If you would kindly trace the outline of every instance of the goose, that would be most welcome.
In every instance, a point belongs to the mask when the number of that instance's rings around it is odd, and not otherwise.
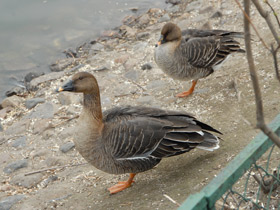
[[[192,80],[192,85],[189,90],[175,95],[178,97],[185,97],[192,94],[199,79],[207,77],[220,67],[230,54],[237,52],[244,53],[245,51],[240,48],[240,43],[233,39],[236,38],[243,38],[243,32],[236,32],[220,30],[206,30],[190,29],[182,31],[176,24],[169,22],[164,25],[162,29],[160,38],[154,52],[154,59],[160,69],[165,73],[174,79],[183,80]]]
[[[108,188],[111,194],[119,192],[131,186],[134,176],[138,173],[151,169],[159,163],[162,159],[182,154],[196,148],[212,151],[219,148],[219,138],[211,132],[222,134],[219,131],[204,123],[199,121],[191,114],[181,111],[170,111],[157,108],[138,106],[124,106],[116,107],[102,112],[99,87],[96,79],[91,73],[85,72],[81,72],[75,74],[67,83],[57,89],[58,92],[65,91],[83,93],[83,108],[77,123],[74,141],[77,150],[85,160],[98,169],[107,173],[114,174],[122,174],[129,173],[131,177],[126,181],[120,182],[112,187]]]

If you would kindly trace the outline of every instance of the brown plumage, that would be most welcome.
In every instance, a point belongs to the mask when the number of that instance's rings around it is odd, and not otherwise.
[[[182,31],[178,26],[172,23],[166,23],[162,29],[161,33],[161,37],[155,50],[154,58],[157,64],[163,71],[174,79],[185,80],[192,80],[193,84],[189,91],[176,95],[179,97],[184,97],[190,95],[193,91],[198,79],[209,76],[231,53],[238,52],[246,52],[240,48],[240,44],[233,38],[242,38],[244,33],[219,30],[204,30],[190,29]]]
[[[58,91],[64,91],[81,92],[84,96],[83,110],[78,121],[76,135],[74,140],[76,148],[79,152],[90,164],[103,171],[108,173],[117,174],[130,173],[130,178],[127,182],[122,182],[108,189],[112,193],[116,193],[130,186],[136,173],[142,172],[151,169],[160,162],[162,158],[170,157],[184,153],[196,148],[204,149],[210,151],[219,148],[219,141],[217,137],[209,132],[214,132],[221,133],[212,127],[197,120],[191,115],[185,112],[173,111],[167,111],[155,108],[136,106],[115,107],[102,113],[101,109],[99,89],[97,82],[94,76],[90,73],[82,72],[74,75],[70,81],[58,89]]]

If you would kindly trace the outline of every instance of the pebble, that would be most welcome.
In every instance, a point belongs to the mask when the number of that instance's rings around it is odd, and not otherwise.
[[[21,97],[14,95],[13,96],[6,98],[2,101],[2,104],[1,104],[3,108],[11,106],[9,107],[16,107],[20,106],[21,102],[22,104],[23,99]]]
[[[29,88],[34,91],[38,89],[39,84],[54,80],[61,78],[64,74],[64,72],[51,72],[51,73],[35,78],[31,80]]]
[[[60,134],[60,139],[62,139],[62,140],[67,138],[73,136],[73,135],[75,131],[76,130],[72,127],[68,127],[64,129],[63,129]]]
[[[17,170],[21,168],[27,167],[28,163],[28,160],[26,159],[22,159],[24,160],[19,160],[11,163],[6,166],[3,170],[4,173],[9,174],[10,174]]]
[[[136,81],[139,79],[139,75],[140,76],[138,71],[132,70],[127,72],[124,74],[125,77],[131,80]]]
[[[0,122],[0,132],[3,132],[3,126],[1,124],[1,120]]]
[[[68,142],[60,146],[60,148],[59,148],[61,152],[65,153],[69,151],[75,147],[75,144],[72,142]]]
[[[45,102],[45,103],[38,106],[37,106],[35,110],[25,116],[24,118],[31,119],[37,118],[42,119],[46,119],[53,118],[54,114],[54,108],[53,104],[49,102]]]
[[[11,196],[10,196],[0,201],[0,210],[10,210],[13,205],[24,198],[26,196],[19,194]]]
[[[10,135],[16,135],[22,133],[27,131],[25,130],[28,130],[30,124],[30,120],[28,119],[22,119],[19,121],[14,123],[6,129],[5,134]]]
[[[203,14],[208,13],[213,11],[215,9],[211,6],[206,6],[208,7],[205,7],[199,10],[199,14]]]
[[[43,98],[39,98],[39,97],[37,98],[27,99],[25,102],[25,104],[26,108],[30,109],[34,107],[39,103],[44,103],[45,101],[45,99]]]
[[[163,15],[158,21],[160,23],[170,21],[170,17],[167,13]]]
[[[50,65],[49,67],[52,72],[58,72],[62,71],[67,68],[67,67],[71,65],[75,62],[74,58],[70,57],[72,58],[62,59],[61,59]]]
[[[26,146],[26,136],[22,136],[20,137],[15,140],[14,141],[12,145],[12,147],[17,148],[22,148]]]
[[[148,63],[147,63],[141,66],[142,71],[143,70],[148,70],[152,69],[152,64]]]
[[[127,36],[130,37],[135,37],[135,36],[137,32],[137,30],[128,26],[124,25],[123,24],[120,28],[122,34]]]
[[[41,133],[52,127],[52,123],[48,120],[50,119],[41,119],[39,120],[38,120],[34,123],[33,128],[33,133],[36,134]]]
[[[35,174],[34,174],[26,176],[23,174],[19,174],[15,176],[11,179],[10,183],[14,185],[22,186],[29,189],[33,187],[37,186],[38,182],[39,184],[42,179],[43,175],[44,174],[39,173]]]

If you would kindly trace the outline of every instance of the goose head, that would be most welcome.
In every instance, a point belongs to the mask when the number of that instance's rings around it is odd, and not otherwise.
[[[97,81],[95,77],[91,74],[87,72],[80,72],[73,75],[73,76],[71,80],[66,83],[62,86],[57,89],[57,92],[66,91],[75,92],[79,93],[90,94],[99,95],[99,89]]]
[[[175,41],[180,41],[182,37],[181,30],[176,24],[170,22],[166,24],[162,27],[161,34],[159,41],[158,40],[158,45],[165,44],[163,43]]]

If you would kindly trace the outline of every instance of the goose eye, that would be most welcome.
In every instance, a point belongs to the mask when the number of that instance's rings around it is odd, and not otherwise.
[[[81,76],[80,75],[79,80],[82,80],[84,78]]]

